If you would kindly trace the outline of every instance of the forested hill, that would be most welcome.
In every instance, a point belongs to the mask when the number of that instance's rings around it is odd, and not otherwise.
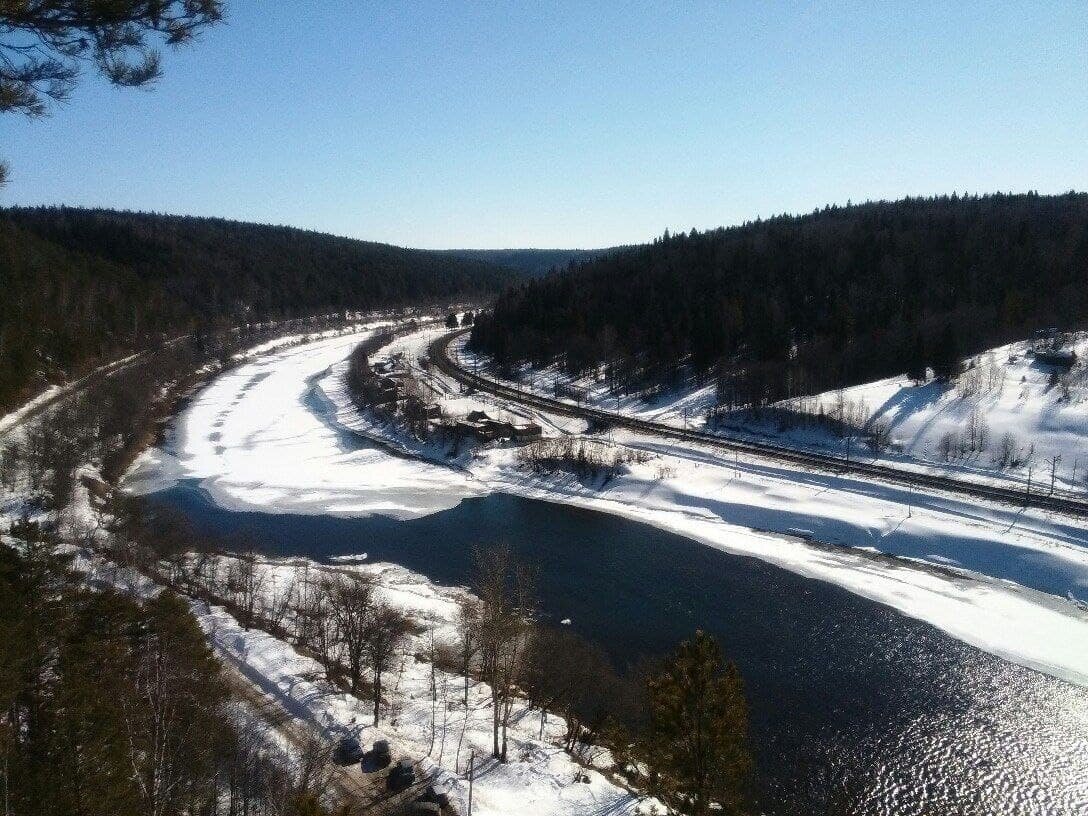
[[[436,250],[440,253],[490,262],[505,267],[518,270],[530,277],[538,277],[557,269],[566,268],[569,264],[587,261],[621,249],[617,247],[605,249],[465,249]]]
[[[717,373],[723,401],[744,405],[932,367],[948,369],[959,355],[1029,335],[1039,327],[1076,328],[1088,324],[1088,195],[1072,193],[1058,196],[1000,195],[917,199],[828,208],[809,215],[779,217],[734,228],[672,236],[508,289],[474,328],[472,343],[506,363],[528,360],[543,362],[562,355],[568,368],[579,372],[610,361],[625,381],[641,379],[662,384],[688,372]]]
[[[6,407],[45,379],[76,370],[82,365],[140,347],[158,333],[175,334],[219,321],[260,320],[344,309],[366,309],[495,292],[517,273],[489,262],[348,239],[303,230],[211,219],[71,208],[0,209],[0,406]]]

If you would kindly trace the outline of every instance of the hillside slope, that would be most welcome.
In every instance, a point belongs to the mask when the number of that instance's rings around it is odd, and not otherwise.
[[[223,321],[232,323],[351,309],[360,310],[492,293],[518,273],[481,260],[448,256],[288,228],[212,219],[72,208],[0,209],[0,279],[4,282],[0,304],[0,408],[10,405],[31,386],[76,370],[90,362],[146,345],[159,335],[185,332]]]
[[[817,396],[815,408],[831,415],[841,401],[855,406],[867,429],[882,426],[895,453],[938,466],[1027,481],[1029,471],[1039,489],[1048,489],[1052,476],[1056,485],[1084,491],[1088,480],[1088,335],[1071,337],[1065,347],[1075,353],[1077,362],[1068,368],[1047,363],[1033,354],[1030,342],[1019,342],[991,349],[964,361],[964,371],[951,382],[929,381],[921,385],[903,376],[888,378]]]
[[[507,290],[474,329],[471,345],[506,366],[526,361],[539,365],[560,359],[568,371],[580,374],[605,365],[612,384],[628,392],[652,384],[677,385],[692,375],[703,382],[717,380],[720,399],[729,407],[764,404],[801,393],[813,393],[930,367],[951,376],[961,356],[1030,335],[1040,327],[1080,328],[1088,321],[1088,195],[1072,193],[1060,196],[1008,195],[914,199],[825,209],[806,216],[786,216],[708,232],[665,236],[650,245],[621,251]]]
[[[893,463],[901,467],[1023,489],[1048,493],[1051,487],[1083,495],[1088,489],[1088,332],[1070,333],[1050,342],[1073,354],[1072,365],[1056,364],[1036,352],[1036,341],[1024,340],[988,349],[960,361],[961,372],[946,380],[929,377],[924,382],[903,374],[812,395],[798,395],[756,410],[719,408],[716,385],[690,382],[681,387],[623,394],[598,372],[571,377],[558,364],[519,374],[521,387],[595,407],[678,428],[688,428],[840,456]],[[465,354],[464,365],[488,372],[492,359]]]
[[[518,270],[530,277],[542,276],[554,270],[566,268],[570,263],[582,263],[616,251],[623,248],[617,247],[606,249],[465,249],[437,250],[439,254],[449,255],[483,261]]]

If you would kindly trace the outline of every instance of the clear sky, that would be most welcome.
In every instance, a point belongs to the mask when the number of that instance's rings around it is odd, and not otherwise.
[[[120,90],[88,75],[67,103],[42,120],[0,116],[0,156],[12,164],[12,182],[0,192],[1,203],[62,203],[208,215],[300,226],[357,237],[419,247],[593,247],[648,240],[666,229],[700,229],[839,202],[933,193],[1088,189],[1088,3],[771,3],[755,2],[401,3],[228,1],[228,21],[182,51],[166,54],[164,79],[151,91]]]

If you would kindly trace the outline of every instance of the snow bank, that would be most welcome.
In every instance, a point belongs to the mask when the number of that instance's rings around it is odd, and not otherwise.
[[[432,630],[437,644],[455,642],[457,601],[467,593],[464,589],[432,585],[424,577],[396,565],[324,566],[303,559],[258,561],[259,583],[269,593],[316,571],[349,571],[371,576],[382,599],[411,617],[423,632],[412,636],[386,680],[383,721],[375,727],[371,702],[343,692],[325,680],[322,666],[283,641],[257,629],[247,630],[223,608],[194,600],[189,606],[217,655],[256,686],[292,718],[314,728],[330,742],[351,734],[365,746],[380,738],[389,741],[395,758],[419,760],[422,771],[433,775],[436,789],[448,792],[463,814],[467,811],[469,755],[476,754],[472,812],[488,816],[505,816],[514,812],[537,816],[579,816],[586,813],[637,814],[654,812],[655,800],[636,796],[584,763],[610,764],[608,753],[595,748],[580,762],[560,748],[566,725],[560,716],[549,716],[541,738],[540,715],[522,702],[515,706],[508,735],[510,762],[502,764],[490,759],[491,733],[490,687],[483,683],[470,682],[468,708],[463,705],[464,678],[436,670],[434,687],[439,701],[432,709],[431,663],[419,656],[428,656]],[[96,582],[117,587],[141,597],[150,597],[161,591],[161,586],[138,572],[106,562],[95,553],[76,549],[76,566]],[[216,568],[226,569],[230,556],[217,558]],[[435,719],[432,741],[432,713]]]
[[[566,725],[560,717],[550,716],[540,739],[540,711],[530,711],[524,703],[515,706],[509,736],[509,762],[501,765],[490,758],[491,732],[490,688],[483,682],[470,685],[468,709],[462,704],[463,678],[440,670],[434,675],[438,704],[432,708],[431,663],[416,656],[429,654],[430,630],[438,643],[454,643],[457,602],[465,590],[435,586],[411,571],[388,564],[330,568],[303,561],[266,561],[259,565],[266,577],[283,587],[304,570],[350,570],[372,576],[383,599],[412,617],[425,632],[412,638],[393,670],[387,675],[389,706],[379,727],[374,726],[370,702],[339,691],[324,680],[321,665],[261,630],[246,630],[222,608],[196,604],[194,611],[217,652],[295,717],[317,725],[331,741],[348,734],[356,735],[365,746],[380,738],[390,741],[394,755],[421,758],[424,771],[435,773],[437,789],[449,791],[462,813],[467,812],[467,770],[470,753],[476,753],[473,812],[486,815],[573,816],[587,813],[636,814],[653,805],[609,781],[601,772],[585,768],[559,747]],[[435,738],[431,738],[432,714],[435,718]],[[582,773],[589,782],[574,781]]]

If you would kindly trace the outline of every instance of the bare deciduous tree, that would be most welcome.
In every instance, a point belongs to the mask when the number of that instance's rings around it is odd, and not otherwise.
[[[376,604],[370,617],[366,639],[366,653],[369,659],[373,682],[373,708],[375,726],[379,722],[383,675],[390,667],[397,653],[410,631],[409,621],[401,612],[384,604]]]
[[[232,562],[228,577],[228,589],[233,593],[243,627],[247,630],[253,625],[257,617],[258,607],[262,602],[266,576],[264,571],[259,568],[256,552],[247,550]]]
[[[491,687],[493,735],[493,756],[503,762],[507,761],[507,729],[517,689],[525,668],[525,658],[531,633],[533,608],[532,577],[528,569],[515,563],[508,548],[498,547],[476,553],[477,573],[474,588],[479,599],[476,633],[480,651],[482,674]]]
[[[337,637],[345,663],[352,693],[358,692],[374,611],[373,583],[369,579],[354,575],[338,575],[328,583],[328,597]]]

